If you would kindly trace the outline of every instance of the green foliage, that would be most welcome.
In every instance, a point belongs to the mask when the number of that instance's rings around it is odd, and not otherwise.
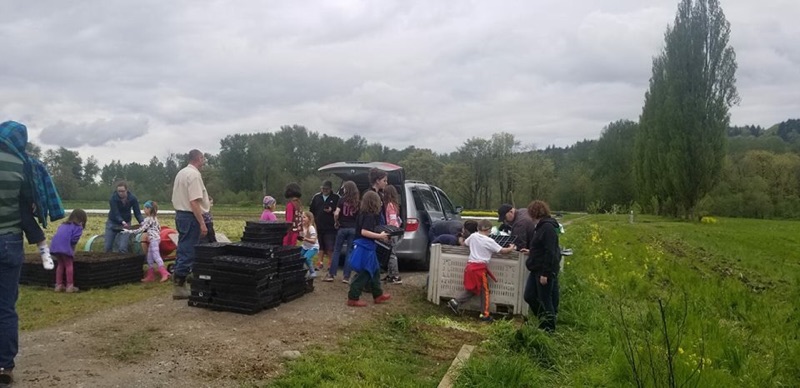
[[[132,284],[103,289],[96,289],[85,291],[75,294],[55,293],[49,288],[25,286],[20,286],[20,295],[17,304],[17,311],[20,317],[20,329],[24,331],[41,329],[84,317],[88,314],[96,311],[130,304],[160,295],[167,296],[171,291],[170,285],[165,283],[150,283],[146,285],[138,284]]]
[[[800,311],[796,302],[800,295],[800,270],[794,258],[800,247],[800,222],[719,218],[712,224],[682,222],[641,215],[631,225],[626,215],[596,215],[575,220],[561,238],[562,245],[573,249],[575,255],[567,258],[561,278],[561,304],[557,331],[551,337],[537,331],[535,317],[531,325],[496,321],[487,340],[465,366],[456,386],[493,386],[490,381],[505,381],[504,386],[516,386],[520,378],[536,382],[535,386],[690,386],[715,387],[746,386],[800,386]],[[637,373],[632,370],[630,359],[636,359]]]
[[[531,362],[529,358],[521,354],[511,354],[502,356],[488,355],[480,360],[482,362],[470,362],[462,368],[454,386],[468,388],[497,387],[518,387],[532,388],[544,386],[546,382],[545,378]]]
[[[640,202],[655,197],[662,203],[661,210],[673,215],[694,215],[697,202],[709,192],[718,181],[725,152],[726,133],[729,121],[729,107],[739,101],[735,83],[736,62],[734,50],[728,46],[730,27],[717,0],[683,0],[679,5],[674,25],[666,31],[664,50],[653,60],[653,72],[640,121],[640,129],[636,137],[636,173]],[[669,201],[669,206],[662,205]]]
[[[507,167],[509,171],[513,172],[515,188],[511,202],[521,207],[526,206],[531,201],[535,199],[539,199],[552,202],[555,189],[555,168],[553,162],[540,152],[534,151],[530,151],[514,155],[512,166]],[[519,166],[528,166],[524,168],[519,168]]]
[[[592,178],[595,187],[594,192],[600,202],[608,204],[627,204],[635,199],[635,184],[633,172],[633,164],[634,142],[637,130],[638,124],[628,120],[619,120],[608,125],[603,131],[595,149],[595,159],[597,163],[594,168]]]
[[[465,210],[461,212],[461,215],[467,217],[497,217],[497,211],[475,210]]]
[[[441,172],[444,166],[435,153],[430,150],[416,150],[407,156],[408,157],[400,162],[400,165],[404,167],[407,179],[419,180],[436,185],[440,185]]]
[[[357,331],[351,331],[334,347],[320,348],[297,360],[288,363],[287,372],[270,383],[269,387],[346,387],[361,386],[409,387],[434,386],[438,384],[462,344],[447,336],[455,329],[443,328],[450,321],[430,318],[439,316],[441,311],[424,302],[426,307],[415,315],[393,314],[382,318]],[[459,340],[477,341],[479,334],[459,334]]]
[[[724,165],[722,181],[709,195],[703,203],[703,210],[709,213],[743,217],[765,218],[782,217],[800,218],[800,156],[792,153],[777,154],[767,151],[756,150],[730,156]]]

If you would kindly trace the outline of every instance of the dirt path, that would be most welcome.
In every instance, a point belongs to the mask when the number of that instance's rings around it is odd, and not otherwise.
[[[79,387],[236,387],[247,381],[257,381],[273,377],[283,370],[283,351],[296,350],[302,353],[311,345],[336,345],[338,336],[344,336],[373,317],[393,311],[402,311],[424,285],[427,273],[404,273],[404,285],[387,285],[386,289],[394,296],[387,305],[373,305],[368,294],[369,307],[358,309],[345,306],[346,293],[349,286],[338,281],[331,283],[315,282],[316,291],[299,299],[252,316],[188,307],[186,301],[173,301],[168,294],[145,301],[104,311],[52,328],[22,333],[15,375],[18,387],[50,387],[54,386]]]

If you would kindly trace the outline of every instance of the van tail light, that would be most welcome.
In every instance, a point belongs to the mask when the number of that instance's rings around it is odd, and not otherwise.
[[[410,218],[406,220],[405,231],[406,232],[414,232],[418,230],[420,225],[419,224],[419,220],[415,218]]]

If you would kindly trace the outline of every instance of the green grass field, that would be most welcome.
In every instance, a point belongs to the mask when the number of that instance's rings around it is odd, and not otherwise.
[[[800,222],[735,219],[721,219],[715,224],[688,223],[641,216],[635,224],[628,223],[627,216],[591,216],[569,226],[561,244],[573,248],[576,254],[568,259],[561,280],[561,301],[558,332],[552,336],[544,335],[532,326],[498,325],[496,334],[466,366],[458,385],[464,387],[486,386],[490,381],[502,381],[504,386],[669,386],[731,387],[800,386],[800,313],[797,302],[800,298]]]
[[[637,217],[635,224],[629,224],[627,215],[572,216],[561,244],[574,250],[561,277],[561,300],[558,331],[552,336],[541,333],[534,324],[524,324],[518,319],[483,326],[467,318],[450,319],[445,308],[428,305],[421,294],[414,314],[391,315],[344,339],[332,350],[323,348],[288,364],[287,373],[273,383],[276,387],[315,384],[346,387],[355,377],[361,386],[434,386],[463,342],[479,345],[457,380],[457,387],[514,386],[631,386],[764,387],[800,387],[800,254],[800,222],[721,218],[713,224],[676,221],[646,216]],[[146,287],[131,285],[82,293],[69,298],[44,290],[22,286],[19,308],[24,330],[36,329],[84,315],[87,311],[127,304],[169,291],[161,285]],[[245,218],[221,213],[215,227],[236,241],[241,235]],[[105,216],[92,216],[84,236],[102,232]],[[172,224],[169,215],[161,223]],[[425,351],[433,345],[437,352]],[[261,212],[255,208],[253,219]]]

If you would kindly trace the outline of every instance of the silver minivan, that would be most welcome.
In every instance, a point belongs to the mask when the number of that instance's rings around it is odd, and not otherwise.
[[[429,231],[433,223],[446,222],[460,222],[460,207],[454,206],[443,190],[435,186],[419,181],[405,179],[404,169],[400,166],[394,164],[382,162],[336,162],[321,167],[317,170],[324,175],[332,175],[342,180],[340,184],[348,180],[353,180],[362,192],[370,188],[368,174],[370,169],[377,168],[386,172],[388,177],[388,184],[395,186],[400,196],[401,215],[405,232],[400,242],[394,247],[394,251],[398,258],[415,264],[420,268],[427,269],[429,264]]]

